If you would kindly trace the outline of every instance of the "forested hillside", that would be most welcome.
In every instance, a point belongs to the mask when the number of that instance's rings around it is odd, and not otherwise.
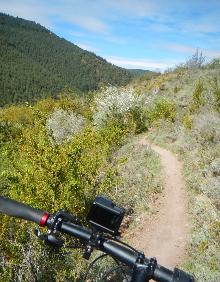
[[[77,92],[93,90],[97,89],[101,86],[109,84],[116,85],[125,85],[130,81],[133,75],[125,69],[112,65],[102,58],[90,52],[83,50],[77,46],[56,35],[40,25],[34,22],[10,16],[0,13],[0,106],[7,104],[29,101],[33,102],[43,97],[50,96],[55,97],[65,86]]]
[[[145,75],[149,77],[150,78],[151,78],[160,74],[160,73],[148,70],[138,69],[128,69],[128,70],[132,75],[136,76],[136,77]]]

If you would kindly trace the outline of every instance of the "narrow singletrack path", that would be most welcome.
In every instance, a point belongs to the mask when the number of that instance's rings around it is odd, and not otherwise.
[[[162,172],[162,177],[164,180],[164,190],[160,196],[155,201],[153,205],[153,216],[144,216],[141,220],[138,229],[133,236],[132,242],[138,249],[143,250],[146,256],[152,257],[152,256],[157,258],[159,264],[169,267],[178,266],[184,260],[186,253],[186,245],[188,240],[189,228],[187,209],[187,198],[184,181],[182,175],[182,164],[173,153],[156,145],[150,144],[146,138],[142,138],[139,144],[149,146],[157,153],[158,153],[161,159]]]

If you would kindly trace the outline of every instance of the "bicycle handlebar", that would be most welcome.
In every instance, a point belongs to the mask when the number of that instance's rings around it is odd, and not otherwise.
[[[110,239],[102,238],[98,249],[104,252],[115,258],[121,262],[133,268],[137,261],[138,257],[138,253],[133,250],[118,243]],[[154,271],[153,278],[155,281],[162,282],[194,282],[194,278],[190,275],[176,268],[173,271],[162,266],[158,264],[157,265]],[[81,240],[85,241],[89,241],[91,237],[92,232],[81,226],[75,225],[77,224],[63,222],[59,227],[59,231],[73,236]],[[146,264],[150,261],[146,258],[145,260]]]
[[[49,213],[39,209],[33,208],[29,206],[10,199],[5,197],[0,196],[0,212],[12,216],[20,218],[27,220],[32,221],[43,227],[50,225],[50,217]],[[121,244],[103,236],[102,236],[99,241],[98,249],[110,255],[118,260],[123,263],[131,267],[137,265],[138,256],[138,252],[122,245]],[[155,281],[162,282],[194,282],[194,278],[190,275],[176,268],[173,271],[157,264],[152,277]],[[62,233],[68,234],[85,242],[89,242],[92,236],[92,232],[84,227],[73,223],[65,222],[61,222],[58,230]],[[145,258],[145,263],[148,265],[149,259]]]

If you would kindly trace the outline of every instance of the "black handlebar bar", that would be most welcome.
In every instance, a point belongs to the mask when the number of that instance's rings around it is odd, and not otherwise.
[[[138,253],[131,249],[122,245],[119,243],[109,239],[104,238],[103,237],[98,249],[104,252],[115,258],[121,262],[133,268],[137,261],[138,257]],[[157,264],[156,268],[153,275],[153,279],[156,281],[161,282],[194,282],[194,278],[190,275],[176,268],[173,271]],[[88,242],[91,238],[92,232],[88,230],[81,226],[75,225],[77,224],[67,223],[63,222],[60,226],[59,230],[64,233],[71,235],[81,240]],[[145,259],[146,265],[149,260]]]
[[[7,198],[0,196],[0,212],[12,216],[35,222],[36,223],[43,227],[50,225],[50,214],[42,210],[33,208],[29,206]],[[138,252],[108,238],[102,236],[99,241],[97,248],[98,249],[110,255],[118,260],[123,263],[131,267],[137,265],[138,256]],[[176,268],[173,271],[157,264],[152,277],[155,281],[162,282],[194,282],[194,278],[190,275]],[[58,230],[63,233],[71,235],[85,242],[89,242],[92,236],[92,232],[84,227],[79,225],[67,222],[61,222]],[[145,258],[144,264],[148,264],[149,260]]]

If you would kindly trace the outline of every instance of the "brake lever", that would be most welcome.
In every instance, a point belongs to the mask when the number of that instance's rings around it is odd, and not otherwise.
[[[64,246],[64,242],[66,242],[62,239],[58,239],[54,234],[42,234],[39,229],[35,229],[35,232],[34,232],[37,237],[41,240],[43,240],[46,245],[49,245],[55,247],[62,247]]]
[[[66,211],[62,209],[58,211],[49,218],[48,227],[48,231],[46,234],[42,234],[39,229],[35,229],[35,234],[39,239],[44,241],[45,243],[46,244],[55,247],[63,247],[65,242],[64,240],[56,237],[55,235],[58,230],[59,230],[59,226],[60,226],[62,222],[69,222],[81,225],[81,223],[78,218],[66,212]]]

